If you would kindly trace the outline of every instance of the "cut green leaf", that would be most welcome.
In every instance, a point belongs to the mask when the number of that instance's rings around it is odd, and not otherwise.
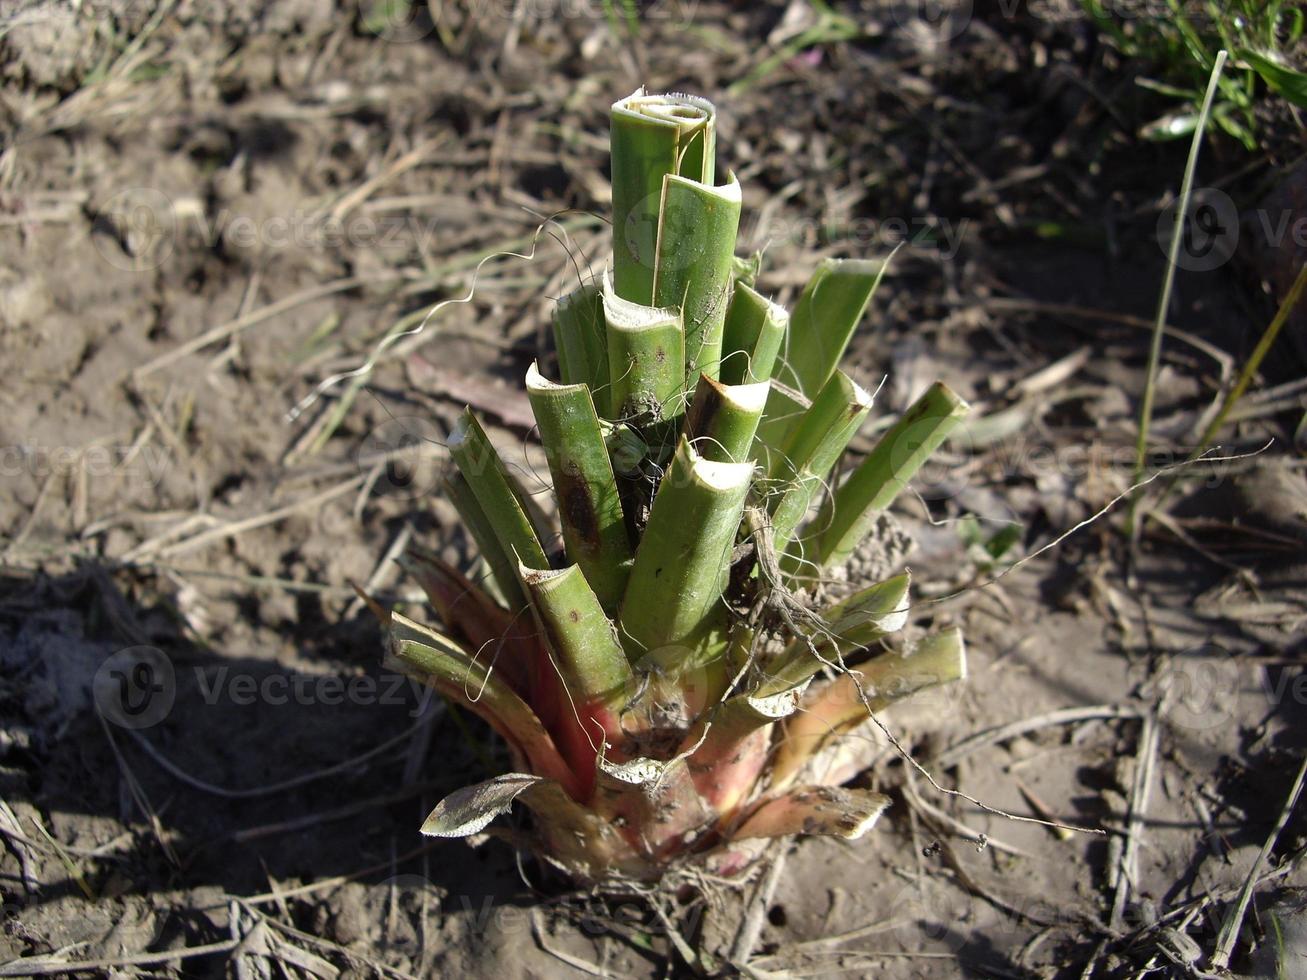
[[[773,665],[765,667],[767,679],[760,684],[756,692],[759,697],[776,696],[809,680],[825,665],[841,662],[842,657],[902,629],[907,619],[910,575],[906,572],[858,592],[824,611],[820,617],[827,627],[808,636],[794,638]]]
[[[686,416],[685,431],[696,451],[706,459],[722,462],[746,462],[750,460],[753,440],[768,394],[768,383],[729,385],[717,381],[705,374],[700,377],[691,406]]]
[[[656,254],[665,177],[675,174],[711,186],[715,169],[715,108],[705,99],[684,95],[651,95],[641,89],[612,105],[610,140],[611,145],[614,246],[614,279],[617,295],[628,301],[646,306],[653,304]]]
[[[594,712],[598,708],[610,709],[603,722],[609,736],[620,737],[620,729],[616,710],[634,689],[632,673],[614,625],[608,618],[580,568],[574,565],[562,570],[537,570],[522,568],[521,575],[549,647],[557,657],[565,687],[583,714]]]
[[[609,280],[605,278],[603,304],[607,328],[607,342],[610,374],[612,418],[630,422],[643,429],[657,428],[657,423],[678,419],[683,413],[683,334],[679,310],[669,308],[660,309],[630,302],[618,296]]]
[[[552,738],[530,707],[502,681],[494,676],[488,664],[473,657],[446,637],[392,611],[390,615],[390,651],[398,667],[437,688],[447,697],[481,717],[495,728],[530,765],[533,772],[555,780],[575,798],[581,796],[578,780],[559,753]]]
[[[701,457],[683,438],[654,500],[650,518],[637,552],[621,613],[623,640],[634,660],[669,644],[692,644],[709,623],[720,602],[727,579],[729,559],[742,516],[753,468],[751,463],[715,462]]]
[[[786,489],[772,498],[773,544],[778,552],[784,553],[818,492],[823,487],[835,464],[866,418],[872,406],[872,396],[842,371],[837,371],[827,382],[809,408],[795,425],[784,447],[771,455],[773,479]]]
[[[497,531],[468,482],[461,473],[455,472],[444,479],[443,490],[457,511],[464,527],[471,535],[477,546],[477,550],[487,566],[499,592],[513,611],[525,609],[527,599],[516,574],[516,559],[510,551],[502,545]]]
[[[503,554],[512,555],[530,568],[549,568],[549,562],[541,542],[542,535],[531,519],[532,511],[471,409],[464,409],[446,441],[448,449],[477,504],[484,513],[485,523],[490,526]]]
[[[559,300],[553,315],[553,329],[559,361],[560,376],[564,384],[583,384],[589,386],[592,392],[606,392],[609,376],[606,327],[603,312],[601,287],[596,283],[591,282],[582,285]]]
[[[685,376],[688,386],[702,373],[716,379],[720,368],[723,327],[731,294],[731,275],[741,207],[741,191],[732,173],[724,185],[713,187],[683,177],[669,176],[665,182],[657,246],[654,285],[654,305],[681,309],[684,329]]]
[[[583,384],[559,386],[542,377],[534,362],[526,375],[526,386],[550,469],[568,556],[579,565],[606,610],[615,611],[625,590],[630,561],[633,556],[612,466],[589,389]]]
[[[770,381],[776,359],[784,340],[790,319],[787,310],[764,297],[743,280],[736,280],[723,329],[722,361],[719,377],[727,385]]]
[[[837,367],[851,338],[888,267],[888,262],[846,259],[825,259],[820,264],[805,287],[792,314],[783,355],[773,374],[774,380],[810,399],[815,397]],[[785,399],[778,398],[767,408],[760,431],[761,438],[769,445],[783,445],[794,422],[792,409]]]
[[[871,528],[878,514],[888,508],[930,456],[967,413],[970,406],[942,383],[936,383],[885,433],[870,454],[834,492],[816,519],[817,535],[808,556],[821,565],[839,565],[849,558]]]

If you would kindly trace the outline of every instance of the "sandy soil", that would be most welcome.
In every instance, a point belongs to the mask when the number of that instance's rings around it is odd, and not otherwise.
[[[933,28],[909,6],[842,5],[863,36],[766,63],[810,24],[808,5],[653,2],[634,40],[593,5],[434,4],[431,9],[307,0],[269,5],[22,2],[0,12],[0,311],[3,592],[0,596],[0,888],[5,900],[0,960],[37,956],[89,962],[84,975],[666,976],[720,970],[751,891],[618,903],[575,891],[497,843],[427,842],[416,829],[436,799],[504,762],[485,732],[379,666],[380,632],[349,583],[403,603],[419,594],[390,558],[410,538],[461,561],[467,541],[435,487],[445,462],[438,442],[465,402],[483,411],[504,451],[538,466],[519,378],[545,345],[549,303],[607,252],[606,106],[638,85],[704,93],[723,110],[720,152],[746,187],[744,247],[767,247],[763,287],[790,300],[820,255],[882,255],[906,241],[851,356],[862,381],[887,380],[877,411],[895,413],[938,376],[977,405],[976,418],[900,508],[922,597],[910,628],[963,624],[973,665],[967,685],[896,708],[885,720],[941,785],[1001,809],[1110,831],[1060,836],[935,790],[887,744],[865,777],[896,800],[874,835],[852,844],[792,844],[750,970],[916,977],[1130,977],[1212,951],[1225,911],[1254,865],[1261,881],[1234,962],[1247,971],[1304,883],[1297,812],[1263,858],[1304,750],[1307,493],[1302,454],[1306,336],[1299,318],[1267,363],[1265,389],[1223,435],[1223,455],[1262,454],[1189,472],[1132,547],[1119,508],[1045,552],[1043,548],[1126,490],[1162,255],[1157,231],[1177,188],[1186,148],[1132,137],[1147,98],[1070,8],[1012,14],[978,3]],[[1199,174],[1213,207],[1236,209],[1211,253],[1185,251],[1159,380],[1153,465],[1185,458],[1230,373],[1246,358],[1304,253],[1276,222],[1304,220],[1306,172],[1275,147],[1295,144],[1290,132],[1257,157],[1214,144]],[[468,296],[386,351],[359,384],[334,384],[292,419],[296,406],[443,301]],[[997,562],[962,535],[964,514],[986,535],[1016,521],[1021,541]],[[118,678],[148,662],[163,693],[123,708]],[[1027,719],[1029,730],[947,755],[971,734]],[[1009,561],[1040,554],[982,589]]]

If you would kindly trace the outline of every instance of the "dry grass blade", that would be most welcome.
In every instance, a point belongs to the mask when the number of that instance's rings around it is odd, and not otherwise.
[[[1129,804],[1129,811],[1126,828],[1126,839],[1115,875],[1116,885],[1110,917],[1110,926],[1118,931],[1123,923],[1127,899],[1132,889],[1137,888],[1138,874],[1138,856],[1156,768],[1159,728],[1157,717],[1152,713],[1143,715]]]
[[[220,954],[232,951],[240,944],[236,939],[221,942],[160,952],[142,953],[119,957],[81,961],[55,961],[40,957],[30,957],[13,960],[0,966],[0,977],[49,976],[74,973],[88,973],[96,971],[110,971],[135,967],[153,966],[200,957]]]
[[[134,370],[131,375],[135,380],[139,380],[203,348],[283,313],[300,305],[379,281],[390,281],[402,278],[399,274],[387,274],[383,276],[356,276],[346,277],[309,288],[208,330],[196,337]]]
[[[1307,775],[1307,758],[1300,767],[1283,807],[1255,862],[1252,866],[1239,892],[1238,899],[1227,912],[1222,924],[1212,962],[1214,969],[1223,970],[1228,968],[1252,893],[1258,879],[1258,870],[1265,864],[1276,841],[1291,817],[1298,803]]]
[[[1105,719],[1138,718],[1140,712],[1131,708],[1115,705],[1098,705],[1088,707],[1063,709],[1015,722],[999,726],[974,734],[951,746],[932,759],[933,763],[941,768],[948,768],[975,751],[1049,726],[1080,723],[1085,721]]]

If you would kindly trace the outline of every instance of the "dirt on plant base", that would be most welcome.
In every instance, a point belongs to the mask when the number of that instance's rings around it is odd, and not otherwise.
[[[893,733],[937,781],[997,809],[1111,832],[1062,835],[937,791],[887,743],[867,776],[896,801],[873,835],[851,844],[806,840],[790,847],[751,968],[909,977],[1134,975],[1213,951],[1224,912],[1254,864],[1262,875],[1235,964],[1296,907],[1303,820],[1293,813],[1266,862],[1259,854],[1283,807],[1304,747],[1302,665],[1307,607],[1301,360],[1282,342],[1264,372],[1277,392],[1249,400],[1221,455],[1262,454],[1189,472],[1131,549],[1119,508],[984,588],[979,586],[1106,507],[1128,486],[1149,329],[1164,262],[1157,230],[1179,182],[1185,147],[1137,142],[1129,125],[1142,96],[1070,8],[1008,14],[984,5],[932,25],[901,6],[841,5],[863,36],[767,64],[768,56],[812,25],[810,5],[651,4],[633,39],[597,5],[432,4],[437,17],[402,4],[101,3],[15,2],[0,15],[5,143],[0,159],[0,330],[5,588],[0,602],[3,960],[36,956],[90,962],[85,974],[203,975],[302,975],[645,976],[720,968],[748,904],[748,889],[656,902],[578,896],[501,845],[425,841],[416,829],[437,798],[503,762],[484,731],[378,667],[379,630],[349,584],[404,602],[417,594],[386,556],[411,537],[459,561],[467,542],[437,488],[444,431],[466,401],[496,424],[496,442],[541,473],[519,380],[544,344],[550,302],[606,256],[606,106],[638,85],[704,93],[722,109],[720,155],[746,188],[742,247],[766,248],[762,287],[790,302],[820,255],[882,255],[906,239],[849,358],[888,416],[939,377],[975,404],[975,420],[917,482],[897,517],[915,540],[913,629],[958,622],[969,638],[970,679],[886,714]],[[1274,308],[1285,250],[1233,228],[1218,266],[1187,252],[1176,286],[1154,417],[1155,466],[1187,457],[1221,383],[1242,364]],[[1250,216],[1302,199],[1301,172],[1215,144],[1198,173]],[[359,367],[387,332],[469,292],[386,351],[358,390],[345,381],[288,418],[327,377]],[[948,756],[970,734],[1026,719],[1031,729]],[[1015,523],[1018,544],[996,556],[983,543]],[[145,679],[156,693],[123,699],[124,683]]]

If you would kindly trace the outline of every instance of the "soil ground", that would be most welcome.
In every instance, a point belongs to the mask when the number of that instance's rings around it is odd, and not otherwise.
[[[600,4],[395,4],[23,2],[0,13],[0,311],[3,593],[0,597],[0,886],[5,902],[0,956],[80,961],[86,976],[669,976],[722,963],[751,892],[684,897],[665,921],[648,901],[616,903],[572,891],[499,843],[427,841],[416,830],[436,799],[503,763],[484,731],[379,667],[380,631],[349,585],[408,603],[418,594],[390,559],[411,538],[462,561],[467,541],[435,489],[445,461],[438,443],[463,403],[478,407],[515,460],[538,466],[519,380],[546,345],[549,304],[608,250],[606,106],[637,86],[704,93],[722,108],[720,155],[745,185],[744,247],[767,248],[762,287],[790,301],[820,255],[898,255],[850,356],[888,418],[939,377],[975,404],[973,420],[899,506],[919,595],[910,629],[961,623],[972,657],[967,683],[887,712],[886,723],[940,783],[996,808],[1110,831],[1059,835],[936,791],[888,745],[865,777],[896,801],[875,832],[857,843],[793,843],[748,968],[751,974],[1036,977],[1181,975],[1213,950],[1223,917],[1251,869],[1260,876],[1233,965],[1260,970],[1257,949],[1292,926],[1305,822],[1296,811],[1263,857],[1307,745],[1302,674],[1307,593],[1302,320],[1292,321],[1239,421],[1222,432],[1221,455],[1245,458],[1189,470],[1132,545],[1120,507],[1044,551],[1128,488],[1149,328],[1166,259],[1156,239],[1183,170],[1185,146],[1137,140],[1147,98],[1072,8],[964,4],[941,24],[903,6],[841,5],[860,37],[771,58],[812,24],[809,4],[649,3],[635,37]],[[1159,378],[1151,466],[1186,458],[1221,389],[1251,350],[1303,252],[1265,229],[1304,219],[1305,171],[1275,147],[1301,145],[1290,127],[1260,155],[1210,143],[1198,179],[1244,218],[1220,230],[1217,260],[1198,246],[1183,253]],[[384,349],[366,376],[314,392],[449,299],[417,334]],[[117,685],[144,662],[160,680],[158,697],[122,704]],[[997,560],[966,538],[1016,525],[1020,540]],[[945,756],[971,734],[1028,719],[1028,730]]]

